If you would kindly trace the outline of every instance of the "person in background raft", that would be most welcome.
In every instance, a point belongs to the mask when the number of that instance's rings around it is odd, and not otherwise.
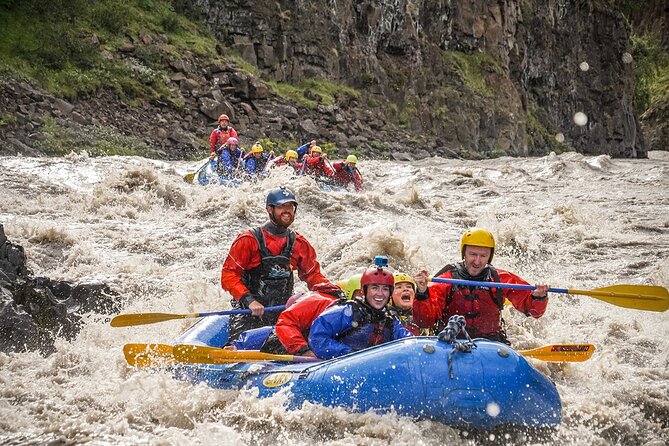
[[[224,114],[219,116],[218,121],[218,127],[212,131],[209,141],[210,141],[210,159],[214,159],[218,148],[226,143],[230,137],[238,138],[238,135],[234,128],[229,126],[229,117]]]
[[[548,302],[547,295],[548,285],[537,285],[534,291],[454,285],[434,282],[428,285],[427,271],[422,271],[414,277],[417,287],[416,297],[413,307],[413,320],[422,328],[434,328],[434,332],[438,332],[445,326],[452,315],[463,315],[466,320],[466,329],[472,338],[485,338],[509,344],[501,315],[505,299],[509,300],[516,309],[528,316],[539,318],[544,314]],[[477,227],[465,232],[461,238],[460,249],[463,260],[455,264],[447,265],[438,272],[435,277],[459,279],[475,281],[526,284],[521,278],[509,272],[493,267],[491,263],[494,255],[495,245],[494,236],[488,231]]]
[[[302,168],[302,164],[297,161],[298,157],[297,152],[293,150],[287,150],[285,155],[281,155],[273,159],[271,162],[270,168],[289,165],[293,168],[295,174],[299,174]]]
[[[251,310],[251,314],[231,315],[229,327],[229,341],[233,340],[242,332],[246,330],[275,324],[279,313],[264,314],[265,306],[285,305],[288,299],[293,293],[294,278],[292,270],[297,270],[299,278],[305,281],[310,290],[322,292],[338,297],[343,297],[343,291],[323,276],[314,248],[304,237],[289,228],[294,220],[298,203],[295,195],[283,186],[269,192],[266,199],[266,210],[270,220],[263,226],[242,232],[233,243],[222,268],[221,277],[221,287],[232,295],[232,307],[236,309],[242,308]]]
[[[358,160],[355,155],[348,155],[345,161],[332,163],[332,167],[334,170],[333,179],[335,183],[347,189],[352,182],[356,191],[359,192],[363,191],[362,180],[360,173],[356,166]]]
[[[245,156],[246,161],[245,166],[247,174],[253,177],[259,176],[264,172],[268,162],[274,155],[274,152],[264,153],[264,149],[260,143],[256,142],[252,147],[251,152]]]
[[[308,143],[301,146],[296,149],[296,152],[298,156],[298,162],[302,162],[305,155],[309,153],[311,148],[317,145],[317,140],[313,140]]]
[[[224,175],[228,177],[231,177],[238,172],[244,153],[238,146],[238,139],[235,137],[230,137],[224,145],[218,148],[217,152],[219,152],[217,170],[220,175]]]
[[[412,277],[404,273],[394,273],[394,289],[389,303],[387,307],[388,313],[394,318],[400,321],[405,328],[410,331],[416,336],[421,335],[421,328],[413,322],[412,310],[415,297],[416,283]]]
[[[334,173],[330,167],[326,164],[327,154],[323,154],[321,147],[317,146],[313,146],[310,150],[310,154],[303,159],[303,174],[312,176],[316,178],[331,177]]]
[[[413,336],[398,320],[394,319],[387,313],[386,308],[394,287],[394,275],[386,268],[375,264],[366,269],[361,278],[361,284],[364,296],[348,301],[339,301],[328,308],[315,319],[311,327],[309,335],[309,347],[316,356],[323,359],[329,359],[401,338]]]

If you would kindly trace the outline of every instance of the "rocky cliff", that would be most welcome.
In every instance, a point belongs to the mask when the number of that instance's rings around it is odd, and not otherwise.
[[[644,157],[646,153],[634,106],[634,72],[629,29],[621,12],[607,1],[471,1],[467,0],[307,1],[194,0],[181,9],[190,16],[203,21],[219,40],[218,53],[231,59],[227,64],[212,63],[191,54],[165,59],[171,73],[170,81],[184,107],[176,107],[159,101],[131,106],[108,91],[64,103],[56,97],[31,93],[32,100],[25,99],[29,85],[3,85],[0,104],[19,116],[17,125],[0,127],[10,144],[4,149],[29,153],[31,142],[21,125],[40,128],[39,111],[45,109],[64,125],[112,125],[130,134],[140,135],[165,158],[193,156],[200,151],[218,113],[226,112],[246,143],[259,138],[298,142],[313,138],[334,143],[342,153],[350,151],[371,156],[391,156],[401,159],[439,154],[475,158],[505,155],[539,155],[554,151],[574,150],[588,154],[606,153],[616,157]],[[166,38],[146,32],[131,37],[127,46],[108,57],[131,58],[144,46],[160,49]],[[281,94],[281,85],[301,85],[306,104]],[[330,102],[307,87],[324,82],[335,87]],[[588,122],[573,123],[576,112],[584,113]]]

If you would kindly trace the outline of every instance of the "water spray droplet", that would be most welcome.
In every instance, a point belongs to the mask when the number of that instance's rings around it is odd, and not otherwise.
[[[561,133],[557,133],[555,136],[556,141],[560,143],[564,142],[565,138],[563,134]]]
[[[586,61],[580,63],[579,68],[584,72],[589,70],[589,65]]]
[[[588,118],[586,114],[582,112],[578,112],[574,114],[573,119],[574,123],[579,126],[583,126],[587,124],[588,120]]]
[[[622,61],[627,64],[632,63],[633,59],[632,55],[628,52],[624,52],[622,56]]]
[[[486,405],[486,412],[489,416],[493,417],[497,417],[501,411],[501,410],[500,406],[496,403],[495,402],[491,402]]]

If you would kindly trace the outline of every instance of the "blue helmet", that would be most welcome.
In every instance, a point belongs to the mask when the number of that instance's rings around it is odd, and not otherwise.
[[[289,202],[295,203],[295,207],[297,207],[298,203],[296,198],[294,194],[285,187],[282,186],[269,192],[266,199],[266,206],[279,206]]]

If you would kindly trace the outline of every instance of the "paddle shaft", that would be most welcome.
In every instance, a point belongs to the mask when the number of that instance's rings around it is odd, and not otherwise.
[[[475,281],[456,279],[434,278],[433,277],[432,282],[447,283],[468,286],[476,286],[490,288],[503,288],[523,290],[535,290],[537,286],[520,284]],[[611,296],[629,298],[636,298],[643,297],[644,294],[625,293],[590,290],[583,290],[560,288],[549,288],[548,292],[567,294],[576,294],[583,295],[600,296],[604,297]]]
[[[218,315],[248,314],[252,314],[250,309],[238,309],[236,310],[230,310],[210,312],[196,313],[191,314],[190,317],[204,317]],[[285,305],[278,305],[280,306],[265,307],[263,311],[268,312],[283,310],[285,309]]]
[[[143,313],[118,315],[111,320],[111,326],[116,327],[143,325],[178,319],[192,318],[223,315],[246,314],[251,314],[251,309],[237,309],[235,310],[230,310],[211,312],[181,314],[159,313]],[[279,311],[285,309],[285,305],[279,305],[281,306],[265,307],[264,312]]]
[[[667,289],[659,286],[645,285],[616,285],[592,290],[582,290],[559,288],[548,288],[549,292],[569,294],[587,295],[614,305],[621,307],[640,310],[662,312],[669,309],[669,293]],[[503,288],[525,290],[533,290],[537,288],[533,285],[491,282],[464,280],[437,277],[429,279],[434,282],[454,284],[465,286],[476,286],[488,288]]]
[[[431,279],[432,282],[443,283],[466,286],[475,286],[489,288],[503,288],[525,290],[535,290],[536,286],[531,285],[507,283],[492,282],[478,281],[435,277]],[[549,288],[547,291],[557,293],[564,293],[566,294],[570,292],[568,289],[556,288]]]

